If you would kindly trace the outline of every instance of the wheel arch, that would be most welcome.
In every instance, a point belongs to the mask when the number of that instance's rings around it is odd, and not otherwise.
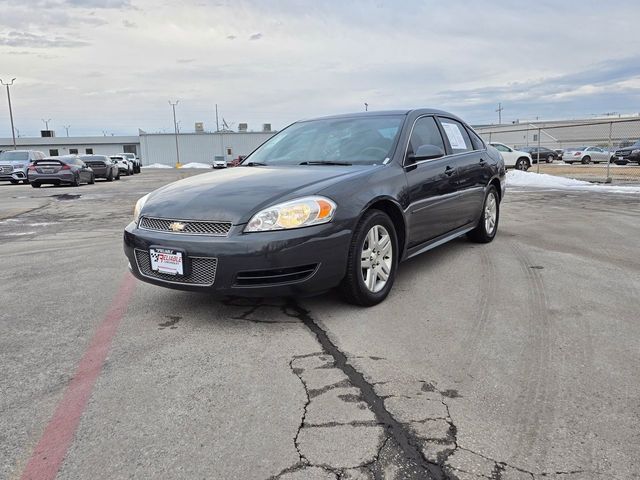
[[[370,210],[380,210],[387,214],[390,218],[395,228],[398,239],[399,253],[397,258],[402,259],[406,249],[407,232],[406,231],[406,220],[402,208],[396,201],[389,197],[378,197],[367,204],[360,214],[358,222],[366,212]]]

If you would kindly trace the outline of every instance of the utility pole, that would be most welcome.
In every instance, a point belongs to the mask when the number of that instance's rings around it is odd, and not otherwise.
[[[215,104],[215,108],[216,124],[216,132],[219,132],[219,128],[218,111],[218,106],[219,105]]]
[[[368,103],[366,102],[364,103],[365,109],[365,111],[368,111]]]
[[[62,127],[65,128],[66,132],[66,136],[69,137],[69,128],[72,126],[68,125],[66,125]]]
[[[45,124],[46,129],[48,132],[49,128],[49,122],[52,120],[50,119],[46,119],[48,120],[41,119]]]
[[[502,123],[501,116],[504,109],[501,104],[500,102],[498,105],[498,107],[495,111],[498,113],[499,117],[499,125],[503,124]]]
[[[174,131],[176,150],[177,160],[176,164],[176,168],[179,168],[180,166],[179,145],[178,147],[178,129],[176,119],[176,113],[175,109],[176,105],[180,102],[177,99],[173,104],[169,99],[168,103],[172,106],[173,114],[174,127]]]
[[[13,78],[9,83],[5,83],[4,81],[0,79],[0,83],[5,86],[6,86],[10,119],[12,134],[14,150],[17,150],[16,141],[15,130],[13,118],[11,100],[9,87],[12,86],[16,78]]]

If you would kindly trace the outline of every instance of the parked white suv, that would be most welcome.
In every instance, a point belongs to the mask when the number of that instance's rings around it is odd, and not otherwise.
[[[133,163],[133,173],[141,173],[141,163],[134,153],[121,153],[117,155],[119,155],[123,156],[129,160]]]
[[[506,167],[512,167],[516,169],[525,171],[529,169],[533,162],[530,154],[526,152],[516,150],[502,143],[496,142],[490,142],[489,144],[498,150],[502,155]]]
[[[128,176],[133,175],[134,171],[134,167],[133,163],[122,154],[113,155],[109,157],[116,162],[120,174],[124,174]]]
[[[21,181],[25,184],[29,183],[28,180],[27,170],[30,163],[36,160],[40,160],[46,158],[43,152],[32,150],[8,150],[0,153],[0,180],[8,180],[13,184],[17,184]]]

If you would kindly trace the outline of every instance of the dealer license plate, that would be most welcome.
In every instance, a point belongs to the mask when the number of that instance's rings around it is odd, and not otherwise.
[[[149,250],[152,270],[162,273],[172,275],[183,275],[183,260],[182,253],[174,250],[157,248]]]

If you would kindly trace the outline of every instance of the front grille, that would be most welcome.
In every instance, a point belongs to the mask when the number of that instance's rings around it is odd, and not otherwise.
[[[1,166],[0,167],[0,173],[10,173],[13,171],[13,167],[10,165],[3,165]]]
[[[631,154],[631,151],[629,150],[622,150],[615,152],[615,155],[620,156],[627,156]]]
[[[141,249],[135,249],[135,256],[137,265],[140,272],[143,276],[168,282],[178,284],[205,286],[210,286],[214,284],[217,267],[217,258],[207,257],[189,257],[190,267],[190,273],[186,275],[171,275],[155,271],[151,269],[151,262],[149,252]]]
[[[171,233],[200,235],[221,236],[227,236],[231,228],[231,222],[200,221],[188,220],[177,220],[146,217],[142,217],[140,221],[139,228],[148,230],[161,231]],[[183,229],[176,231],[171,229],[171,224],[183,224]]]
[[[239,272],[236,277],[235,285],[248,287],[251,286],[261,286],[283,284],[293,283],[305,280],[309,278],[316,272],[318,265],[314,264],[301,266],[267,270]]]

